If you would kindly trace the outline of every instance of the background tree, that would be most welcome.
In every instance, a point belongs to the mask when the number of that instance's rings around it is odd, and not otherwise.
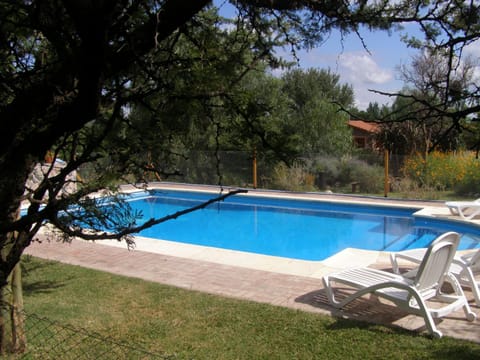
[[[171,176],[195,178],[206,183],[216,183],[224,174],[219,173],[218,165],[220,151],[252,151],[256,149],[269,157],[286,161],[295,156],[285,129],[278,123],[273,124],[272,120],[282,113],[281,99],[276,97],[276,79],[266,75],[266,68],[273,62],[275,66],[284,64],[281,60],[273,59],[262,45],[257,48],[258,36],[253,28],[245,23],[234,28],[214,26],[220,18],[211,10],[197,28],[186,36],[180,36],[176,41],[175,49],[181,52],[183,59],[195,59],[194,63],[182,61],[171,67],[162,80],[168,83],[168,93],[155,92],[147,96],[134,106],[129,117],[130,123],[113,143],[123,142],[125,149],[117,149],[122,153],[128,153],[127,161],[132,162],[129,175],[140,169],[146,174],[154,170],[160,179]],[[137,139],[136,157],[132,157],[130,138]],[[188,166],[194,174],[186,174],[179,170]],[[268,46],[281,45],[280,41],[271,40]],[[145,169],[144,164],[146,156],[150,159]],[[214,165],[211,160],[215,155],[218,160]]]
[[[281,80],[270,75],[261,68],[247,75],[238,90],[236,96],[230,96],[226,107],[231,110],[227,115],[232,119],[234,126],[229,127],[222,136],[224,146],[229,149],[253,151],[263,152],[272,162],[280,160],[288,163],[299,154],[298,147],[299,139],[289,120],[291,113],[289,106],[289,100],[282,91],[282,84]]]
[[[400,155],[412,155],[418,153],[426,157],[428,153],[434,150],[446,151],[459,149],[463,146],[460,135],[465,129],[472,130],[466,126],[470,121],[465,119],[453,123],[448,116],[442,116],[424,104],[444,103],[450,95],[445,93],[445,85],[449,80],[456,83],[458,93],[464,93],[472,84],[474,65],[471,59],[465,59],[458,66],[455,72],[449,74],[449,66],[444,56],[427,50],[412,57],[412,62],[399,68],[400,77],[406,85],[388,111],[375,111],[366,114],[367,118],[374,119],[382,124],[382,130],[378,137],[380,142],[393,152]],[[454,106],[458,109],[466,109],[467,105],[464,100],[458,99]]]
[[[180,159],[194,156],[192,152],[222,150],[230,149],[223,138],[236,129],[235,118],[239,112],[243,102],[253,102],[245,85],[250,80],[245,80],[251,71],[262,74],[271,59],[263,46],[257,46],[257,36],[252,28],[245,23],[232,28],[227,26],[221,27],[215,25],[221,20],[214,10],[199,16],[202,24],[177,37],[171,51],[166,54],[160,53],[152,61],[152,66],[158,74],[162,68],[160,91],[150,91],[139,101],[132,105],[132,110],[128,117],[130,121],[124,127],[124,131],[115,134],[120,138],[112,139],[113,144],[121,143],[125,145],[117,150],[126,156],[122,163],[130,162],[129,174],[154,171],[163,178],[173,175],[180,175],[177,165]],[[141,86],[151,83],[151,72],[138,72],[134,82]],[[135,157],[130,156],[133,149],[130,139],[135,139]],[[164,68],[164,62],[171,62],[167,72]]]
[[[283,91],[290,100],[292,115],[290,119],[295,128],[302,145],[301,151],[305,154],[309,153],[320,154],[340,155],[351,151],[351,131],[348,126],[348,116],[340,111],[339,103],[344,107],[349,107],[353,105],[354,99],[352,86],[346,85],[341,85],[339,75],[332,73],[328,70],[309,69],[305,71],[299,69],[286,72],[282,77],[283,85]]]
[[[411,85],[399,93],[378,93],[403,99],[401,107],[397,107],[392,114],[382,119],[387,122],[395,122],[412,121],[424,130],[422,135],[430,151],[436,148],[454,148],[458,146],[457,139],[458,133],[464,131],[476,131],[478,127],[472,126],[472,122],[478,121],[478,113],[480,109],[478,79],[475,75],[474,69],[478,64],[466,55],[466,48],[478,40],[480,33],[480,11],[478,3],[463,1],[459,2],[448,1],[432,4],[423,9],[424,13],[420,23],[424,38],[412,37],[405,37],[406,42],[411,46],[422,50],[421,54],[415,57],[410,66],[401,68],[403,79]],[[471,141],[478,138],[478,134],[473,136],[467,136]],[[469,144],[477,149],[480,143],[476,142]]]

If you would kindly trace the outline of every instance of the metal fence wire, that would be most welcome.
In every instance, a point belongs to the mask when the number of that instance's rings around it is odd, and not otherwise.
[[[171,355],[154,353],[131,344],[127,344],[116,341],[109,337],[80,328],[62,324],[58,322],[33,314],[25,314],[25,331],[27,339],[27,347],[25,352],[17,354],[12,354],[6,355],[0,358],[5,359],[73,359],[77,360],[90,359],[103,360],[136,359],[163,359],[161,360],[177,359],[177,356]]]

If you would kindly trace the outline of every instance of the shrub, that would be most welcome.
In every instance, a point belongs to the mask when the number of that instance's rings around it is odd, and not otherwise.
[[[356,160],[351,162],[351,171],[352,181],[356,181],[359,182],[360,191],[370,193],[378,193],[384,191],[384,180],[385,182],[384,168],[380,166],[374,165],[369,165],[362,161]]]
[[[391,180],[391,191],[399,193],[397,196],[408,199],[421,199],[440,200],[442,193],[428,186],[419,186],[418,182],[414,181],[408,177],[398,178]]]
[[[435,152],[428,154],[425,158],[418,154],[411,157],[406,160],[403,167],[404,176],[414,181],[418,186],[438,190],[453,190],[460,195],[472,195],[480,192],[480,164],[474,153],[466,152],[451,152],[447,153]]]
[[[472,152],[469,157],[463,159],[464,166],[461,170],[456,176],[456,181],[453,187],[456,194],[462,195],[478,197],[480,190],[480,162]]]
[[[300,164],[294,164],[293,166],[289,167],[283,163],[278,163],[274,168],[272,176],[272,181],[271,188],[276,189],[294,191],[310,191],[314,190],[313,181],[314,183],[313,176],[307,172],[305,168]]]
[[[345,156],[341,158],[324,156],[315,158],[315,168],[311,171],[317,174],[321,172],[327,185],[336,191],[340,188],[350,189],[351,182],[359,182],[359,187],[361,192],[377,193],[383,191],[384,177],[384,171],[382,166],[374,165],[370,165],[366,162],[355,157]]]

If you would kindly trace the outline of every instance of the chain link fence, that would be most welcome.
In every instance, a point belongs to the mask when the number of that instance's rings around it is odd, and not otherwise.
[[[234,151],[212,152],[198,152],[192,152],[177,164],[179,175],[163,179],[167,181],[185,183],[211,185],[220,185],[294,191],[331,191],[337,193],[347,193],[358,192],[376,194],[383,194],[386,179],[392,183],[401,176],[401,169],[404,157],[400,156],[390,157],[387,172],[385,170],[385,158],[383,153],[359,153],[342,157],[313,154],[308,154],[299,158],[288,165],[259,152],[255,154],[247,152]]]
[[[27,340],[26,351],[15,354],[7,351],[11,349],[11,344],[6,343],[7,353],[0,357],[2,359],[40,359],[45,360],[50,359],[61,360],[65,359],[80,360],[86,359],[105,360],[115,360],[130,359],[134,360],[149,359],[159,359],[164,360],[177,359],[177,356],[171,355],[154,353],[133,344],[128,344],[117,341],[109,337],[80,328],[67,325],[33,314],[24,313],[25,319],[25,332]]]
[[[414,154],[409,156],[402,154],[391,153],[387,155],[382,151],[356,149],[354,152],[340,156],[317,154],[306,154],[291,161],[287,164],[268,152],[228,151],[192,151],[176,158],[169,165],[168,171],[161,171],[162,164],[157,162],[147,172],[142,168],[142,174],[127,174],[122,183],[144,181],[163,181],[179,183],[228,186],[233,187],[267,189],[285,191],[314,192],[330,192],[340,194],[358,194],[370,196],[385,196],[429,200],[440,200],[452,196],[479,197],[480,165],[476,153],[467,151],[451,153]],[[88,182],[90,173],[95,177],[96,172],[86,167],[79,170],[80,176]]]
[[[388,164],[383,152],[377,152],[360,150],[352,154],[337,156],[314,154],[306,154],[292,161],[287,164],[275,157],[271,153],[242,151],[192,151],[176,158],[167,171],[156,170],[163,164],[152,165],[151,172],[142,171],[143,181],[164,181],[180,183],[240,187],[292,191],[324,191],[349,194],[354,192],[372,195],[383,195],[386,187],[386,182],[391,185],[397,185],[403,176],[402,167],[406,157],[402,155],[389,155]],[[88,182],[90,177],[96,177],[96,171],[91,167],[85,166],[79,170],[79,177]],[[132,177],[130,181],[135,182],[139,179]]]

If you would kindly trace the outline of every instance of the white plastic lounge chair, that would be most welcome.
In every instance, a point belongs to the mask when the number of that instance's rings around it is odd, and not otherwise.
[[[449,209],[452,215],[459,216],[464,219],[469,220],[473,219],[476,216],[480,215],[480,198],[473,201],[454,201],[446,202],[445,204]]]
[[[324,276],[323,281],[329,301],[333,306],[340,308],[354,300],[366,294],[372,293],[379,297],[387,299],[406,311],[423,317],[428,331],[433,336],[439,338],[443,335],[436,327],[433,319],[442,317],[462,307],[468,321],[475,321],[476,315],[471,310],[462,290],[456,278],[448,272],[459,242],[459,233],[449,232],[440,236],[431,243],[413,279],[405,277],[401,275],[375,269],[365,268],[351,269]],[[357,291],[340,301],[335,298],[332,283],[338,283],[353,287]],[[450,294],[441,293],[441,288],[444,281],[448,281],[452,286],[454,293]],[[446,304],[441,307],[430,308],[427,304],[427,300],[436,300]]]
[[[477,306],[480,307],[480,281],[475,280],[475,275],[480,273],[480,248],[479,250],[462,255],[456,254],[450,267],[449,272],[454,275],[462,286],[470,288],[474,297]],[[390,258],[394,273],[400,274],[399,261],[407,261],[416,264],[420,264],[427,250],[425,247],[420,249],[414,249],[391,253]],[[405,276],[414,275],[417,268],[415,268],[403,274]]]

